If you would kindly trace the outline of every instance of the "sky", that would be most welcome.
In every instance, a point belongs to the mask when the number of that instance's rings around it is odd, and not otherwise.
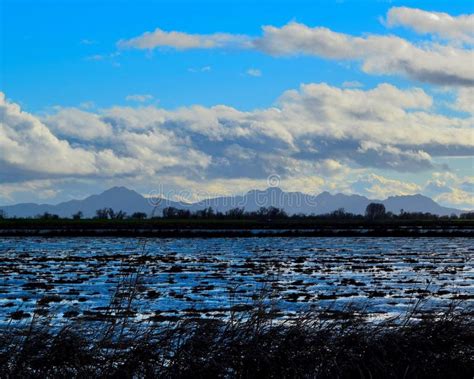
[[[361,194],[374,199],[420,193],[431,197],[443,205],[466,209],[474,209],[474,49],[474,3],[470,1],[250,1],[0,0],[0,205],[22,202],[55,203],[100,192],[112,186],[124,185],[145,195],[158,192],[170,198],[190,201],[220,195],[238,194],[276,184],[285,190],[317,194],[323,191]]]

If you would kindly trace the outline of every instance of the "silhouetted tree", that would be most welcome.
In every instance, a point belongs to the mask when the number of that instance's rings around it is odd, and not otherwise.
[[[286,212],[282,209],[275,207],[269,207],[268,209],[268,213],[267,217],[270,219],[276,219],[287,218],[288,216]]]
[[[214,218],[216,214],[215,213],[212,207],[208,207],[201,210],[198,210],[195,214],[197,218],[205,219]]]
[[[393,219],[397,217],[393,212],[389,211],[387,213],[386,211],[385,218],[389,219]]]
[[[116,220],[122,220],[126,218],[127,214],[127,213],[121,210],[115,213],[111,214],[110,213],[110,218]]]
[[[461,219],[468,220],[473,220],[474,218],[474,212],[465,212],[467,213],[462,213],[459,218]]]
[[[45,220],[54,220],[59,219],[59,216],[55,214],[52,214],[48,212],[44,212],[43,214],[37,216],[38,219]]]
[[[334,217],[335,218],[344,218],[346,214],[345,209],[343,208],[339,208],[331,213],[330,216]]]
[[[132,220],[133,219],[135,219],[142,220],[147,218],[147,214],[143,212],[136,212],[131,215]]]
[[[398,217],[399,219],[408,220],[438,220],[440,217],[438,215],[427,212],[423,213],[424,212],[402,212]]]
[[[162,212],[163,218],[174,219],[178,219],[176,218],[183,219],[190,218],[192,213],[188,210],[184,210],[173,207],[165,207]]]
[[[75,220],[79,220],[83,218],[83,213],[82,211],[78,211],[78,212],[72,215],[72,218]]]
[[[0,219],[6,219],[7,217],[7,215],[5,211],[0,209]]]
[[[100,219],[108,219],[110,214],[110,212],[108,212],[112,209],[106,208],[102,208],[104,209],[100,209],[96,210],[96,214],[95,218]]]
[[[249,214],[260,219],[272,220],[273,219],[281,219],[288,218],[288,216],[286,212],[282,209],[271,206],[269,207],[261,207],[254,213]]]
[[[245,209],[243,208],[234,208],[229,210],[225,213],[226,218],[227,217],[233,219],[241,219],[245,214]]]
[[[164,209],[163,207],[162,214],[163,218],[173,218],[175,217],[177,212],[177,208],[171,207],[165,207]]]
[[[383,218],[386,214],[386,210],[384,205],[379,203],[370,203],[366,208],[365,214],[367,218],[372,220],[377,219]]]

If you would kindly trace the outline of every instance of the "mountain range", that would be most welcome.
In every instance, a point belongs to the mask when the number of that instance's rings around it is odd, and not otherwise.
[[[241,196],[217,197],[193,203],[177,202],[163,198],[159,198],[159,203],[156,207],[146,198],[135,191],[122,187],[113,187],[100,194],[90,196],[82,200],[72,200],[54,205],[46,204],[24,203],[0,207],[9,217],[34,217],[46,212],[64,217],[70,217],[81,210],[85,217],[93,217],[98,209],[111,208],[115,211],[121,210],[129,214],[136,212],[143,212],[149,215],[154,211],[156,215],[161,215],[162,208],[173,207],[195,211],[207,207],[212,207],[214,210],[224,212],[232,208],[240,207],[248,211],[254,211],[263,206],[273,206],[284,209],[288,214],[302,213],[309,214],[326,214],[343,207],[347,213],[363,214],[368,204],[372,202],[385,204],[386,210],[398,214],[402,208],[405,212],[427,212],[440,215],[460,214],[466,212],[458,209],[443,207],[430,198],[422,195],[392,196],[384,200],[376,200],[358,195],[332,194],[325,192],[315,196],[297,192],[285,192],[276,187],[271,187],[265,190],[252,190]]]

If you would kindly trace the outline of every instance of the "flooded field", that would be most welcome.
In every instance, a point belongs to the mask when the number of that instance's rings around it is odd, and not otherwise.
[[[108,309],[119,282],[130,273],[140,272],[136,287],[136,298],[130,311],[133,317],[155,321],[174,320],[181,317],[225,317],[229,310],[245,310],[252,306],[261,293],[281,310],[281,317],[290,316],[296,312],[314,309],[346,309],[350,307],[363,308],[375,319],[402,314],[422,299],[422,307],[425,312],[439,311],[455,301],[466,307],[474,305],[474,246],[469,238],[278,238],[151,239],[89,238],[0,238],[0,322],[4,324],[13,320],[26,320],[39,308],[46,309],[58,320],[77,319],[100,320]]]

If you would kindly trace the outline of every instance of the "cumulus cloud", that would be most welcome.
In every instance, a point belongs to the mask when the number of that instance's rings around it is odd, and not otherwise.
[[[76,108],[61,108],[58,112],[53,115],[46,116],[42,119],[56,135],[61,136],[76,138],[80,140],[90,140],[110,137],[112,134],[112,129],[110,125],[102,121],[98,115],[80,110]]]
[[[53,187],[54,181],[48,179],[46,180],[37,180],[25,181],[18,183],[0,183],[0,199],[4,205],[5,203],[12,202],[20,195],[26,195],[34,193],[36,198],[43,199],[48,199],[53,197],[57,195],[59,191],[58,189]]]
[[[209,159],[205,154],[190,149],[186,140],[177,138],[172,132],[162,133],[155,131],[146,131],[137,135],[107,121],[100,115],[83,111],[73,108],[62,108],[55,114],[45,117],[41,120],[33,115],[22,111],[19,106],[6,100],[4,94],[0,92],[0,178],[3,183],[53,177],[115,177],[123,175],[154,174],[161,169],[182,166],[189,168],[201,167],[209,164]]]
[[[418,9],[403,7],[395,7],[390,9],[387,15],[387,25],[392,27],[395,26],[402,26],[410,28],[421,34],[435,34],[442,38],[457,42],[474,43],[474,14],[453,16],[446,13],[438,12],[430,12]]]
[[[374,167],[389,168],[399,171],[421,171],[426,168],[433,167],[431,161],[431,156],[426,152],[422,150],[403,150],[394,146],[388,145],[383,145],[375,142],[367,141],[362,141],[358,150],[362,155],[359,159],[360,163],[367,165],[370,165],[371,161]]]
[[[225,105],[209,107],[193,106],[169,110],[153,106],[139,107],[115,107],[88,112],[73,108],[60,108],[54,113],[40,118],[22,111],[19,106],[0,98],[0,164],[3,182],[63,177],[72,178],[129,178],[150,182],[160,177],[163,182],[174,176],[196,183],[231,183],[235,181],[262,184],[271,173],[280,175],[290,190],[310,181],[321,188],[350,189],[347,179],[351,174],[372,168],[409,172],[435,169],[432,156],[473,154],[474,146],[472,135],[472,118],[439,115],[434,111],[432,97],[419,88],[399,89],[389,84],[382,84],[370,89],[343,89],[322,83],[311,83],[283,93],[273,107],[245,112]],[[364,193],[383,195],[383,186],[392,194],[416,191],[418,187],[382,181],[371,176],[371,190],[366,189]]]
[[[426,182],[424,187],[423,192],[437,201],[445,204],[449,206],[454,207],[473,210],[474,208],[474,176],[468,177],[459,176],[452,172],[433,172],[431,179]]]
[[[430,159],[427,154],[438,154],[438,149],[451,149],[455,146],[462,146],[472,151],[472,120],[463,118],[450,118],[431,112],[432,98],[421,89],[415,88],[402,91],[389,84],[381,84],[370,90],[342,89],[322,84],[309,84],[301,86],[300,90],[287,91],[279,100],[280,110],[271,115],[272,120],[278,120],[290,134],[288,142],[295,143],[296,138],[304,142],[306,153],[313,152],[314,157],[327,151],[356,159],[368,151],[387,151],[393,156],[402,152],[406,157],[412,155],[417,161]],[[370,159],[364,164],[377,163],[387,163],[384,159]]]
[[[457,91],[457,97],[455,103],[453,104],[453,108],[474,115],[474,88],[462,88]]]
[[[454,86],[474,86],[474,55],[473,51],[447,45],[431,44],[424,44],[417,46],[401,38],[393,36],[370,35],[366,37],[359,37],[333,31],[323,27],[316,27],[312,28],[300,23],[292,22],[280,28],[272,26],[263,27],[264,35],[254,41],[255,46],[260,50],[275,56],[303,54],[338,60],[357,60],[362,62],[362,68],[366,73],[383,74],[396,74],[403,75],[415,80],[441,85]]]
[[[450,192],[445,192],[435,197],[435,200],[444,203],[449,204],[452,206],[459,207],[464,209],[473,210],[474,208],[474,196],[472,192],[464,191],[458,188],[452,188]]]
[[[42,172],[52,174],[62,174],[68,172],[79,174],[95,173],[95,156],[85,149],[72,147],[68,141],[59,139],[40,121],[34,116],[22,111],[18,105],[7,101],[4,94],[0,92],[0,161],[3,169],[1,171],[8,177],[10,172],[12,176],[17,175],[22,172]],[[7,178],[2,178],[5,182]]]

